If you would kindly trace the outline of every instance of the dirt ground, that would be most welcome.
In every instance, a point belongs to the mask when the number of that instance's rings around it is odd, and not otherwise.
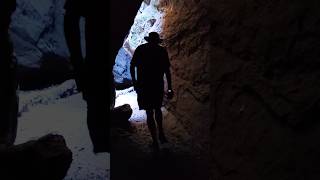
[[[132,129],[129,131],[123,129],[117,128],[112,129],[111,172],[110,177],[113,180],[142,180],[146,179],[151,180],[174,180],[208,180],[208,168],[205,157],[194,147],[195,143],[192,142],[192,139],[184,129],[177,121],[174,117],[163,108],[164,116],[164,127],[169,143],[167,144],[161,145],[161,151],[157,154],[153,152],[149,145],[151,144],[151,138],[145,120],[137,121],[131,121]]]

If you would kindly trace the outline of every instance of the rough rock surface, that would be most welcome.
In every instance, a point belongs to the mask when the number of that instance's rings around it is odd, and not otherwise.
[[[115,127],[128,129],[130,126],[129,119],[131,116],[133,112],[133,111],[130,105],[128,104],[124,104],[124,105],[117,107],[115,107],[111,113],[111,120],[110,124],[113,128]]]
[[[132,86],[131,85],[130,64],[132,56],[123,48],[122,47],[119,51],[115,61],[115,64],[113,68],[114,79],[115,81],[116,89],[123,89],[120,87],[124,87],[126,88],[130,86]]]
[[[64,37],[63,25],[64,5],[65,0],[42,0],[44,1],[32,0],[27,1],[23,0],[17,0],[17,8],[15,12],[12,17],[12,23],[10,28],[12,40],[14,47],[15,54],[19,64],[29,67],[39,67],[42,58],[45,54],[49,53],[53,53],[62,57],[68,57],[68,51]]]
[[[69,54],[64,35],[63,23],[64,21],[64,6],[65,0],[44,0],[40,2],[37,0],[31,0],[27,1],[23,0],[17,0],[17,6],[15,11],[12,16],[12,20],[10,28],[10,34],[14,49],[14,53],[18,66],[17,73],[20,89],[25,90],[41,89],[53,85],[59,84],[72,77],[71,68],[68,58]],[[82,43],[83,53],[85,48],[84,43],[84,22],[82,18],[81,23]]]
[[[320,14],[318,10],[319,2],[313,1],[263,1],[251,0],[234,3],[230,1],[217,1],[213,8],[212,55],[212,81],[211,85],[212,103],[211,142],[212,156],[216,164],[214,174],[225,179],[283,179],[319,179],[320,165],[319,161],[320,145],[316,139],[320,135],[317,120],[320,116],[319,111],[320,86],[319,81],[319,47]]]
[[[163,2],[167,10],[163,34],[167,39],[167,47],[169,48],[173,71],[173,80],[176,96],[169,109],[184,125],[193,137],[208,151],[211,162],[212,179],[238,180],[245,179],[319,179],[320,175],[319,150],[320,145],[318,141],[320,127],[318,123],[320,108],[319,99],[320,95],[319,72],[319,37],[320,23],[319,2],[310,0],[302,1],[295,0],[267,1],[254,0],[244,1],[207,0],[189,1],[172,0]]]
[[[175,94],[174,98],[170,103],[168,108],[182,123],[194,138],[199,140],[198,144],[207,145],[207,141],[209,136],[209,132],[208,127],[210,123],[209,111],[210,99],[210,78],[209,74],[210,66],[210,46],[209,42],[210,30],[210,22],[208,18],[208,12],[206,9],[206,5],[203,1],[198,3],[194,2],[187,3],[183,1],[163,1],[161,4],[166,14],[164,18],[164,24],[162,36],[164,36],[165,42],[165,46],[168,50],[171,64],[173,87]]]
[[[59,180],[63,179],[67,172],[69,168],[72,161],[72,153],[66,145],[64,138],[62,136],[49,134],[37,140],[30,141],[25,143],[13,146],[6,149],[1,149],[0,152],[1,161],[0,166],[2,170],[1,179],[38,179]]]

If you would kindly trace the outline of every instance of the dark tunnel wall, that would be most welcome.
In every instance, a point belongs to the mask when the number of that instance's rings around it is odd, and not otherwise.
[[[127,36],[134,21],[134,19],[140,7],[143,0],[124,1],[120,1],[112,0],[113,1],[109,1],[109,21],[110,27],[108,27],[109,29],[109,38],[110,40],[108,46],[109,44],[110,61],[114,61],[119,50],[122,46],[126,36]],[[115,25],[117,26],[112,26]]]
[[[188,1],[172,0],[163,2],[167,8],[167,13],[163,35],[167,38],[167,45],[169,49],[172,65],[176,97],[170,104],[169,109],[184,125],[210,157],[212,168],[212,179],[240,180],[238,179],[320,179],[320,145],[318,138],[320,134],[318,121],[320,116],[320,85],[319,81],[320,23],[319,2],[310,0],[303,1],[293,0],[268,1],[252,0],[247,1],[217,0],[208,0]]]
[[[319,105],[320,89],[319,72],[319,41],[320,23],[319,2],[310,0],[301,2],[296,0],[266,1],[251,0],[238,2],[228,1],[216,1],[213,10],[213,31],[212,35],[213,51],[211,71],[212,83],[211,91],[212,97],[211,147],[211,151],[216,167],[213,174],[224,179],[319,179],[320,166],[319,161],[320,145],[317,139],[320,134],[318,121],[320,116]]]

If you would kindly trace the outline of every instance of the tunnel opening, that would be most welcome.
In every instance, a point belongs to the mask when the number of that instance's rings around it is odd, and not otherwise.
[[[118,53],[115,59],[115,64],[113,70],[114,79],[116,90],[116,97],[115,108],[125,104],[129,104],[134,112],[128,121],[135,122],[144,122],[146,119],[146,115],[144,110],[140,110],[137,101],[137,95],[132,86],[132,80],[130,72],[130,63],[135,50],[139,45],[146,43],[144,37],[148,36],[149,32],[158,32],[160,35],[162,32],[163,24],[165,13],[164,9],[162,9],[159,0],[153,0],[149,1],[143,1],[135,17],[134,22],[131,27],[128,34],[125,38],[123,44]]]
[[[150,121],[148,122],[145,110],[139,110],[137,99],[137,94],[131,86],[131,80],[129,68],[132,55],[137,47],[145,42],[143,38],[153,31],[158,32],[164,40],[163,46],[168,50],[171,66],[171,73],[173,77],[173,90],[177,90],[174,98],[191,100],[189,94],[179,94],[188,86],[183,83],[189,83],[187,78],[177,78],[175,75],[179,73],[186,75],[191,73],[187,64],[188,59],[188,55],[185,51],[185,44],[178,46],[183,43],[177,41],[178,45],[173,46],[172,39],[177,38],[187,38],[188,34],[179,34],[184,30],[189,28],[193,30],[195,27],[185,22],[191,16],[184,16],[179,13],[181,9],[179,7],[173,8],[174,2],[163,0],[149,1],[143,2],[128,35],[125,39],[116,59],[114,71],[116,86],[116,99],[115,106],[118,107],[125,104],[129,104],[134,112],[129,119],[132,128],[129,132],[125,129],[116,127],[112,127],[111,135],[113,149],[112,156],[113,160],[111,165],[113,178],[118,179],[130,179],[130,178],[143,179],[208,179],[207,166],[207,158],[199,150],[199,148],[181,120],[182,115],[178,116],[173,112],[177,109],[185,109],[189,110],[183,114],[192,113],[194,104],[189,101],[184,104],[178,104],[176,99],[167,99],[165,94],[162,109],[162,122],[154,124],[158,127],[156,134],[156,139],[150,132]],[[162,125],[167,142],[162,142],[159,137],[159,153],[155,152],[152,146],[161,133],[159,129]],[[171,53],[175,55],[179,55],[183,53],[184,59],[172,58]],[[195,83],[187,87],[191,89],[198,85]],[[198,120],[198,116],[191,116],[187,118]],[[174,23],[182,18],[184,22],[178,24]],[[189,3],[180,2],[184,5]],[[165,92],[168,87],[164,87]],[[183,65],[180,64],[181,60]]]

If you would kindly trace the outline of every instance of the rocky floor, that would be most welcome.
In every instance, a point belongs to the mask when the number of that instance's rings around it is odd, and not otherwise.
[[[145,119],[146,117],[144,111],[139,111],[136,102],[136,93],[131,89],[117,92],[117,100],[116,105],[121,105],[125,103],[129,103],[134,111],[130,119],[132,127],[130,131],[118,128],[112,128],[111,176],[111,180],[123,179],[138,180],[150,179],[155,180],[159,179],[163,180],[180,179],[191,180],[195,179],[204,180],[208,179],[207,168],[208,168],[205,157],[200,152],[196,150],[195,144],[196,144],[173,115],[163,108],[164,120],[164,127],[169,143],[161,146],[161,150],[159,154],[154,153],[149,146],[151,140]]]

